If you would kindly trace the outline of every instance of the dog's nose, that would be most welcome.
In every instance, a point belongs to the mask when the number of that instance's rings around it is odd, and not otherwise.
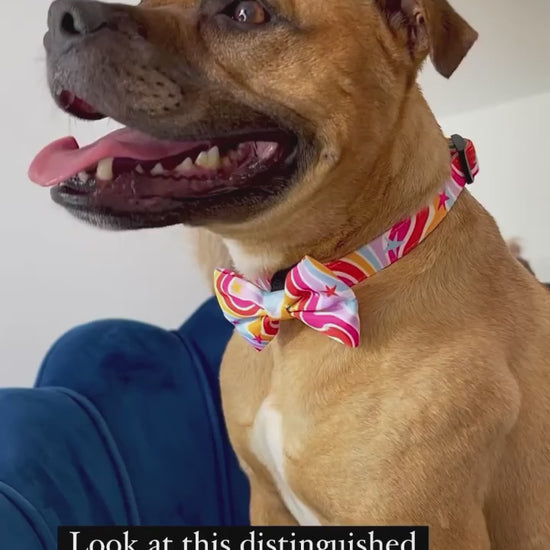
[[[113,19],[115,5],[111,5],[96,1],[84,0],[56,0],[51,5],[48,16],[48,29],[52,39],[60,45],[64,43],[68,44],[81,39],[86,36],[93,34],[110,25]]]

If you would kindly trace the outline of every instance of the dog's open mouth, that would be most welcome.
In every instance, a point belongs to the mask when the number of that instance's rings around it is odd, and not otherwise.
[[[99,208],[110,213],[160,212],[174,208],[174,204],[183,201],[212,198],[238,192],[288,172],[294,161],[296,140],[292,134],[275,126],[250,132],[208,137],[199,141],[170,141],[160,140],[131,128],[117,130],[88,146],[80,147],[74,138],[70,137],[55,141],[40,152],[32,163],[29,173],[31,180],[42,186],[52,187],[52,196],[56,202],[73,209]],[[104,116],[83,100],[64,91],[58,99],[60,106],[70,113],[83,119],[98,120]]]

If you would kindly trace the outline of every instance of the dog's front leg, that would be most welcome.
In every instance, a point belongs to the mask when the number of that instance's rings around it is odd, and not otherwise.
[[[466,517],[458,520],[454,526],[430,525],[430,548],[433,550],[491,550],[492,548],[484,516],[482,510],[475,510]]]
[[[429,488],[418,486],[416,505],[410,494],[406,497],[406,501],[396,494],[380,492],[375,500],[371,500],[365,491],[365,499],[356,501],[357,507],[355,513],[341,509],[341,513],[329,514],[321,520],[323,525],[416,525],[429,527],[430,550],[495,550],[492,546],[483,510],[475,498],[457,502],[443,500],[435,493],[429,496],[423,493],[423,488],[428,492]]]
[[[463,348],[447,351],[446,357],[432,356],[426,366],[413,356],[411,374],[400,379],[403,390],[399,399],[395,397],[397,385],[389,384],[387,371],[379,380],[373,374],[364,386],[357,385],[345,396],[341,389],[332,406],[330,415],[318,416],[319,420],[311,431],[297,460],[287,463],[287,478],[291,480],[294,494],[300,495],[305,505],[317,512],[320,523],[332,525],[428,525],[430,529],[430,550],[491,550],[490,534],[496,528],[486,520],[491,518],[488,496],[500,474],[499,466],[506,448],[506,441],[517,420],[521,401],[516,381],[504,364],[482,356],[481,345],[473,347],[468,362],[453,363],[452,359],[465,353]],[[491,354],[495,354],[494,347],[487,346]]]
[[[259,526],[284,526],[297,525],[296,521],[286,507],[274,485],[270,480],[252,473],[249,476],[251,494],[250,511],[250,517],[252,525]]]

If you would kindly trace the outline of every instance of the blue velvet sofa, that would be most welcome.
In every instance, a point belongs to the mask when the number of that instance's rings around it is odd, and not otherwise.
[[[215,302],[210,299],[181,329],[172,332],[135,322],[123,321],[98,322],[74,329],[55,344],[45,359],[33,389],[0,390],[0,550],[55,550],[56,534],[58,525],[248,525],[249,490],[229,443],[222,416],[218,383],[218,373],[221,357],[231,333],[231,327],[223,318]]]

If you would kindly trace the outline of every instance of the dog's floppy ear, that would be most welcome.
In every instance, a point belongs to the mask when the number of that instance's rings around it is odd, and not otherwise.
[[[478,34],[452,7],[446,0],[376,0],[384,12],[389,17],[391,25],[406,25],[409,33],[409,46],[415,55],[425,55],[429,52],[432,62],[439,73],[448,78],[453,74],[477,39]]]

